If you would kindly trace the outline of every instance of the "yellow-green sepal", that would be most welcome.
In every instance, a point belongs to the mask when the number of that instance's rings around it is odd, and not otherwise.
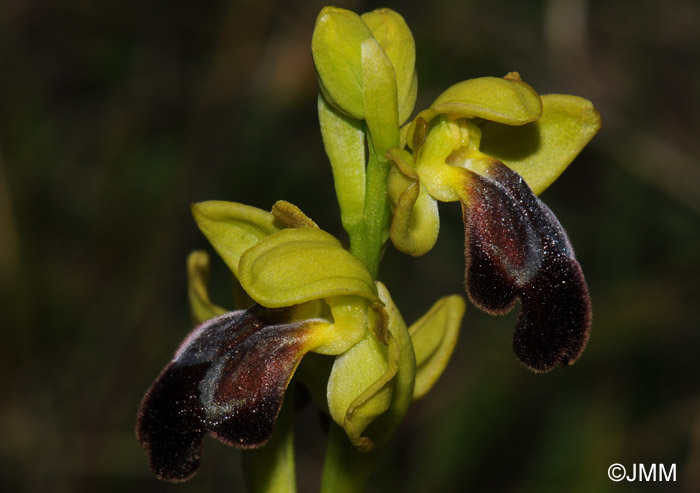
[[[207,285],[209,277],[209,255],[204,251],[193,251],[188,255],[187,262],[188,296],[192,318],[195,324],[197,324],[227,312],[225,309],[212,303],[209,297]]]
[[[542,103],[539,96],[532,87],[522,81],[517,73],[510,73],[503,78],[485,77],[466,80],[453,85],[443,92],[432,104],[428,109],[424,110],[417,115],[407,133],[407,143],[411,146],[416,121],[419,117],[428,122],[437,115],[446,114],[452,119],[463,118],[479,118],[508,125],[522,125],[537,120],[542,114]]]
[[[281,230],[283,226],[271,213],[257,208],[233,202],[219,201],[207,201],[191,204],[192,213],[199,228],[232,272],[238,277],[238,266],[241,254],[264,238]]]
[[[438,114],[448,114],[455,118],[478,118],[510,125],[521,125],[536,120],[542,114],[542,104],[539,96],[532,87],[522,81],[518,73],[510,73],[503,78],[485,77],[466,80],[452,86],[439,95],[431,105],[431,109]]]
[[[329,6],[322,9],[317,19],[312,39],[312,53],[322,93],[328,102],[341,111],[356,119],[364,119],[362,88],[361,45],[363,41],[372,37],[371,31],[358,14],[345,9]]]
[[[481,152],[501,161],[524,178],[534,193],[539,194],[555,181],[599,130],[601,126],[600,115],[591,102],[583,98],[570,95],[551,94],[542,96],[543,109],[541,117],[536,121],[521,127],[514,127],[488,122],[482,127]]]
[[[360,17],[366,24],[392,64],[395,74],[398,99],[398,115],[399,123],[405,122],[413,110],[417,94],[417,76],[415,68],[415,43],[411,31],[400,14],[388,8],[382,8],[364,14]]]
[[[416,373],[413,400],[419,399],[424,396],[432,387],[444,370],[455,348],[462,320],[466,307],[464,299],[458,295],[451,295],[440,299],[431,307],[429,311],[408,328],[412,340],[416,361]]]
[[[346,295],[357,295],[372,301],[377,301],[376,291],[372,278],[364,264],[358,259],[342,248],[340,242],[331,235],[319,229],[309,228],[285,229],[267,237],[244,252],[239,262],[238,277],[243,287],[253,300],[267,307],[280,307],[289,306],[317,299]]]
[[[393,211],[393,215],[390,230],[390,237],[394,246],[400,251],[415,256],[420,256],[428,252],[436,243],[439,230],[439,214],[437,202],[420,183],[419,177],[413,167],[412,155],[403,149],[393,148],[388,151],[387,155],[393,164],[387,185],[387,191]]]

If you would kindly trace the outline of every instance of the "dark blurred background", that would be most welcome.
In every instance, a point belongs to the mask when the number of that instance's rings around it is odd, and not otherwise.
[[[209,199],[234,200],[267,209],[280,198],[297,204],[327,231],[343,234],[315,114],[317,87],[309,49],[314,20],[323,3],[273,0],[180,2],[12,0],[0,3],[0,437],[0,491],[242,491],[238,451],[207,438],[201,472],[188,483],[174,487],[154,480],[133,434],[137,403],[191,326],[186,300],[185,257],[192,249],[209,248],[190,217],[189,203]],[[576,93],[593,101],[602,113],[603,130],[543,198],[566,226],[590,284],[595,321],[588,348],[575,366],[543,375],[532,374],[518,364],[509,346],[516,314],[490,318],[469,307],[454,358],[433,392],[413,409],[381,462],[370,491],[507,491],[532,492],[700,491],[700,3],[694,0],[604,0],[374,2],[357,0],[337,4],[361,12],[388,5],[403,14],[417,41],[420,109],[446,87],[465,78],[516,71],[540,92]],[[423,259],[410,259],[389,248],[380,273],[410,324],[440,296],[463,290],[463,233],[458,205],[441,204],[442,230],[437,247]],[[317,489],[324,437],[313,410],[305,409],[298,420],[298,473],[302,491]],[[613,483],[606,475],[611,463],[677,466],[676,483]],[[213,260],[213,299],[225,305],[231,288],[223,262]]]

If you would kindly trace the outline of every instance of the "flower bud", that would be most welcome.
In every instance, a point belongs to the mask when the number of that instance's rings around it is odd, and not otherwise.
[[[411,32],[401,15],[390,9],[382,8],[363,14],[361,17],[371,31],[374,37],[387,55],[393,66],[395,73],[398,97],[399,125],[407,120],[413,110],[417,94],[417,75],[415,69],[415,43]]]
[[[324,7],[318,17],[312,39],[312,53],[322,93],[328,102],[345,113],[356,119],[364,119],[361,52],[362,41],[372,38],[372,32],[357,14],[351,11],[335,7]]]

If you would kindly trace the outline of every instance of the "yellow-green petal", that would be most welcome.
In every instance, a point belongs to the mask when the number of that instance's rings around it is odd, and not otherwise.
[[[318,228],[317,224],[295,205],[286,201],[281,200],[274,203],[270,213],[281,223],[290,228]]]
[[[357,295],[376,302],[376,291],[371,276],[362,262],[344,249],[333,236],[319,229],[302,228],[282,230],[266,238],[247,250],[241,257],[239,265],[239,279],[246,292],[257,302],[264,306],[271,307],[289,306],[311,300],[346,295]]]
[[[214,317],[226,313],[227,310],[212,303],[209,297],[207,286],[209,277],[209,255],[204,251],[194,251],[189,254],[187,261],[188,292],[191,314],[194,322],[197,324]]]
[[[357,13],[344,9],[335,7],[324,7],[319,14],[312,38],[312,53],[322,93],[332,105],[356,119],[364,119],[362,90],[361,43],[373,35]]]
[[[317,354],[337,355],[346,351],[362,339],[371,330],[377,330],[377,326],[383,323],[382,317],[377,316],[376,310],[383,310],[380,303],[370,303],[367,299],[356,296],[335,296],[325,300],[330,310],[332,318],[332,323],[328,323],[320,333],[313,351]]]
[[[415,69],[415,43],[411,31],[400,14],[388,8],[382,8],[364,14],[360,17],[367,25],[375,38],[391,62],[395,72],[398,95],[398,102],[399,124],[407,120],[413,110],[417,94],[417,75]]]
[[[554,182],[599,130],[601,125],[600,115],[591,102],[583,98],[567,95],[552,94],[542,96],[543,108],[542,116],[536,121],[521,127],[513,127],[491,123],[484,124],[480,151],[501,161],[523,177],[535,194],[539,194]]]
[[[423,144],[418,151],[415,160],[415,169],[420,179],[421,185],[425,187],[431,196],[439,201],[447,202],[460,200],[458,189],[462,179],[463,170],[455,166],[448,165],[446,162],[452,153],[462,148],[467,148],[469,141],[469,133],[465,124],[465,120],[452,120],[441,114],[430,123],[430,128]]]
[[[208,201],[191,204],[192,213],[199,228],[232,272],[238,277],[238,263],[243,252],[264,238],[282,229],[283,225],[269,212],[253,207],[233,202],[219,201]]]
[[[390,237],[394,246],[400,251],[415,256],[420,256],[428,252],[436,243],[439,230],[439,213],[436,201],[420,183],[418,175],[413,168],[411,154],[401,149],[393,148],[387,153],[394,166],[390,172],[387,189],[393,213],[390,231]]]
[[[416,359],[416,374],[413,398],[418,399],[425,395],[432,387],[444,370],[455,348],[463,315],[466,307],[464,299],[456,294],[442,298],[435,303],[428,312],[424,315],[409,328]]]

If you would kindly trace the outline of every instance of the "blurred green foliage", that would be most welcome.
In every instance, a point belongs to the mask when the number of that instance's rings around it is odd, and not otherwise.
[[[207,199],[234,200],[267,209],[279,198],[294,202],[331,233],[342,231],[315,114],[317,86],[310,53],[310,37],[321,2],[259,0],[175,3],[169,2],[17,1],[0,3],[0,297],[2,337],[0,364],[0,490],[5,491],[171,491],[154,479],[133,434],[136,408],[145,390],[191,326],[186,302],[185,259],[188,252],[207,245],[190,216],[189,203]],[[603,114],[603,130],[544,197],[569,232],[592,291],[594,319],[590,345],[576,366],[534,376],[519,365],[509,348],[514,315],[490,318],[469,307],[455,357],[432,393],[410,413],[374,480],[374,491],[700,491],[700,161],[700,4],[692,0],[541,0],[532,2],[435,0],[431,2],[342,2],[338,5],[360,12],[387,5],[403,14],[416,37],[420,108],[427,106],[443,87],[462,79],[517,71],[540,92],[574,93],[592,100]],[[429,307],[414,302],[463,291],[462,229],[459,208],[442,204],[443,222],[437,248],[418,261],[388,250],[380,274],[410,323]],[[241,491],[238,451],[207,439],[202,471],[178,491]],[[312,408],[299,415],[298,451],[302,492],[316,488],[325,434]],[[606,477],[609,464],[677,463],[677,483],[613,483]],[[226,306],[231,289],[223,264],[213,269],[213,301]]]

